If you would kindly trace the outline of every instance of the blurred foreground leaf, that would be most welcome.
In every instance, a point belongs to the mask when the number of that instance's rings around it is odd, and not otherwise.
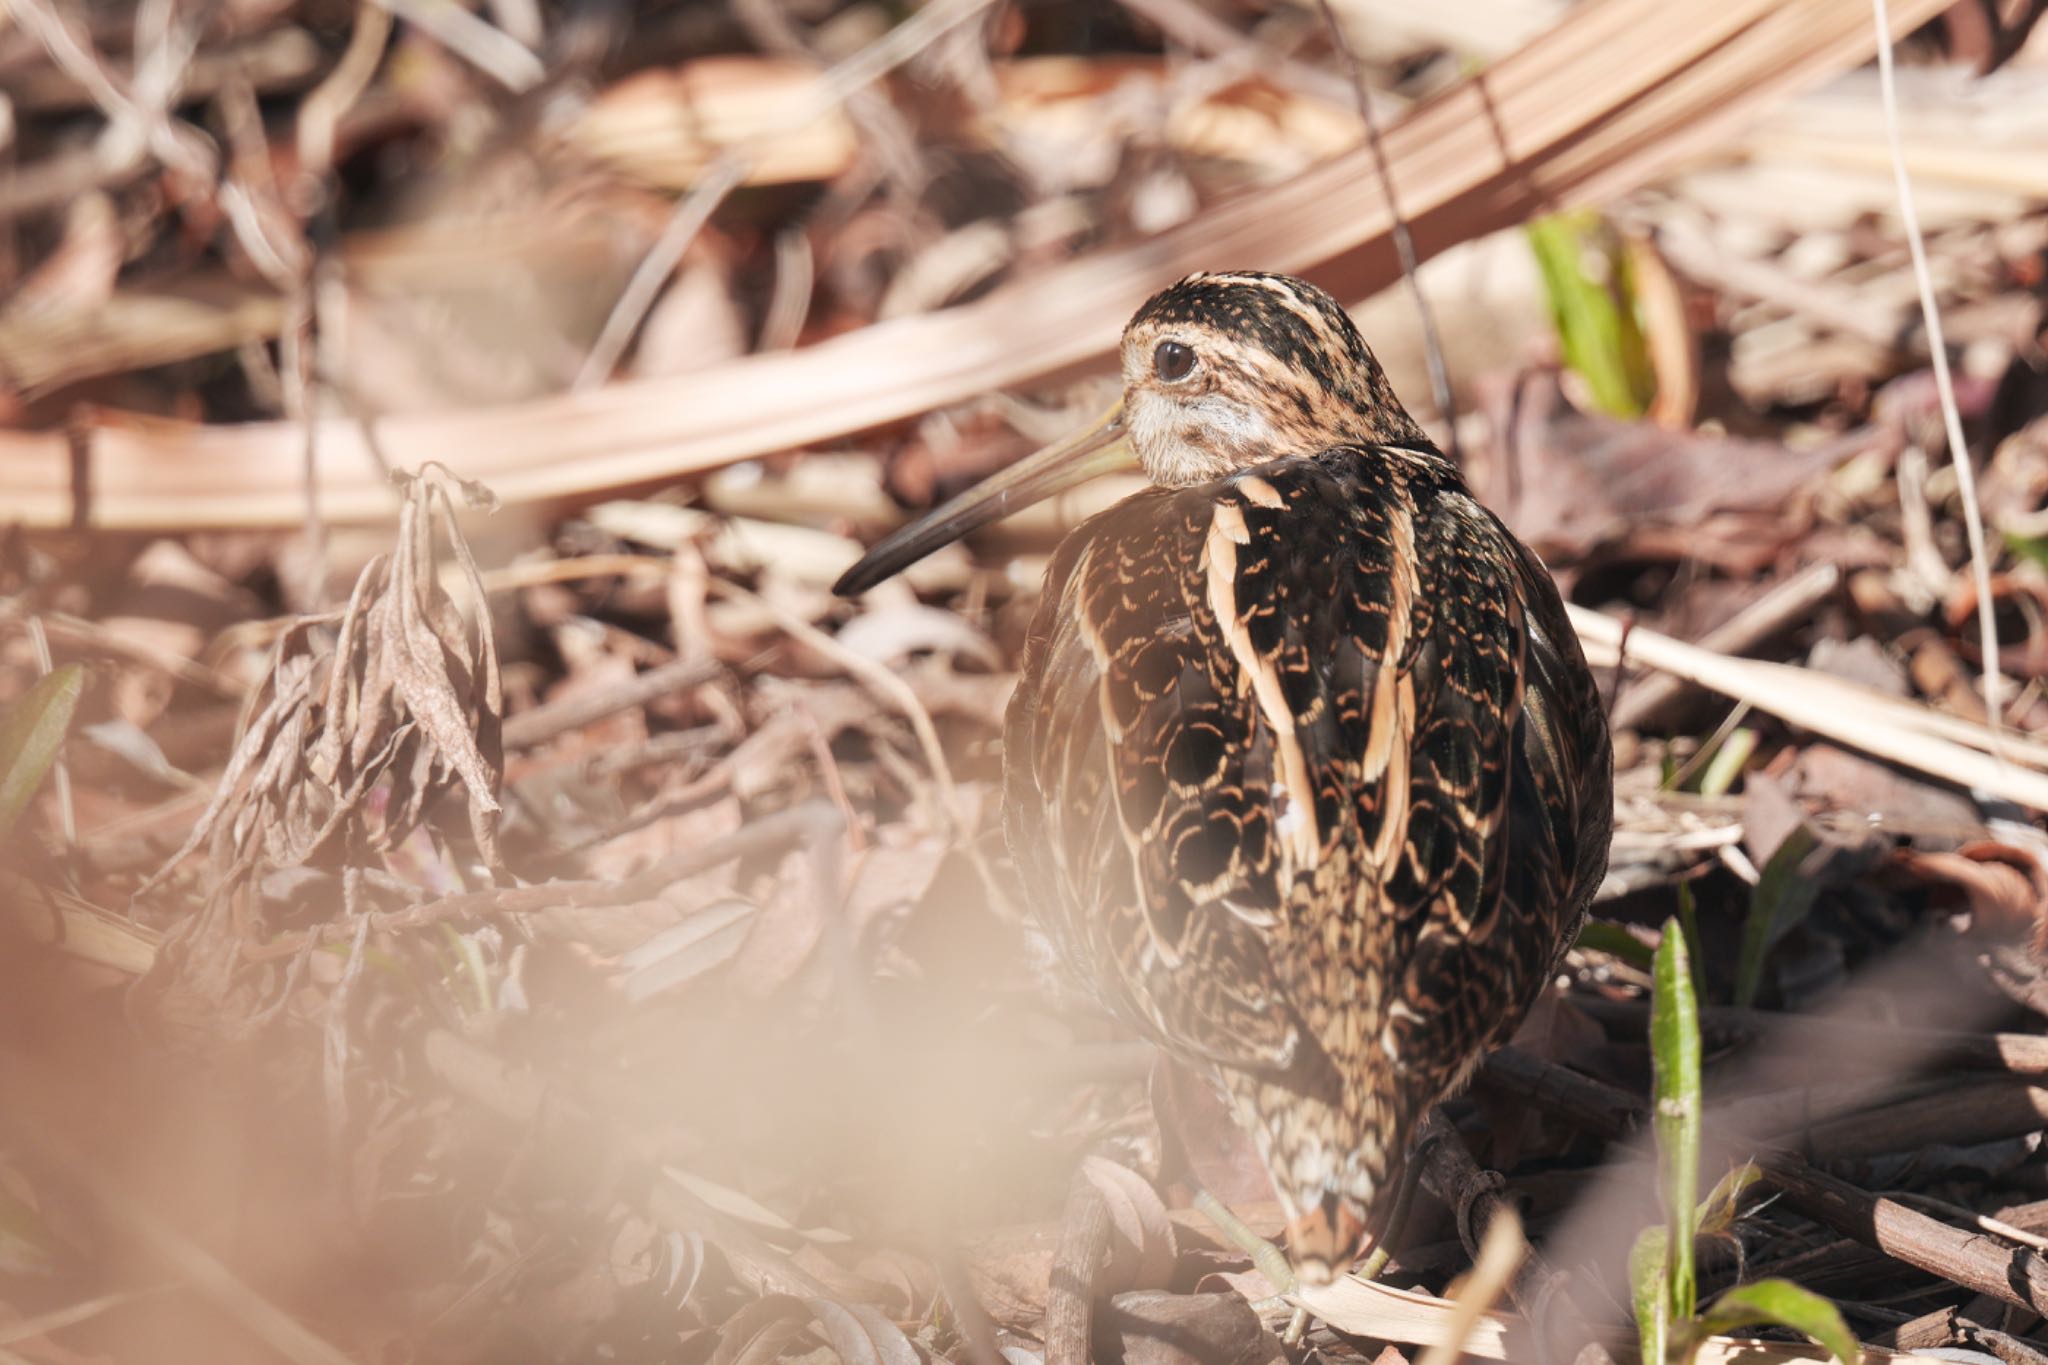
[[[6,837],[58,757],[84,685],[85,673],[82,665],[70,664],[55,670],[41,679],[0,721],[0,837]]]

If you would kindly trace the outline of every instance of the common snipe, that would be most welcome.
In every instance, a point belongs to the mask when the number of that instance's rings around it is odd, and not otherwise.
[[[1549,573],[1469,491],[1402,406],[1351,320],[1324,291],[1284,275],[1195,274],[1147,301],[1122,334],[1123,400],[1092,431],[1038,453],[885,540],[837,585],[855,593],[972,529],[1135,455],[1154,485],[1085,522],[1059,545],[1028,640],[1005,737],[1006,833],[1028,895],[1069,967],[1137,1028],[1217,1081],[1272,1174],[1298,1274],[1323,1281],[1379,1233],[1415,1128],[1518,1023],[1571,943],[1607,859],[1612,757],[1596,690]]]

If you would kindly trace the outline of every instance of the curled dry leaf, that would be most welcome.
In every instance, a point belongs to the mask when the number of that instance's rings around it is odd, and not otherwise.
[[[1894,853],[1893,866],[1944,904],[1969,911],[1988,927],[2029,932],[2036,953],[2048,950],[2048,886],[2048,868],[2024,849],[1995,840],[1969,842],[1952,852],[1928,852],[1907,848]]]
[[[746,1306],[724,1324],[718,1349],[711,1357],[711,1365],[770,1365],[777,1360],[814,1356],[812,1333],[822,1336],[842,1365],[918,1365],[922,1358],[900,1328],[872,1308],[864,1305],[845,1305],[821,1298],[800,1299],[786,1294],[770,1294]]]
[[[1110,1262],[1104,1273],[1103,1286],[1109,1289],[1155,1288],[1168,1283],[1177,1254],[1173,1224],[1160,1197],[1150,1182],[1129,1168],[1099,1156],[1090,1156],[1082,1163],[1082,1174],[1102,1199],[1110,1219],[1113,1236]]]
[[[837,641],[855,654],[889,664],[919,652],[957,655],[992,671],[1002,668],[1002,657],[994,643],[955,613],[914,603],[897,603],[870,610],[848,622],[837,634]]]
[[[1116,1295],[1095,1321],[1097,1354],[1106,1359],[1121,1359],[1125,1365],[1281,1365],[1288,1357],[1278,1338],[1269,1332],[1246,1298],[1234,1292],[1176,1294],[1159,1291],[1135,1291]]]
[[[629,1001],[638,1003],[673,989],[730,961],[745,941],[756,907],[746,900],[731,898],[714,902],[677,925],[652,936],[623,955],[619,963],[625,972],[617,985]]]
[[[1566,402],[1554,376],[1539,374],[1509,387],[1494,385],[1487,401],[1496,430],[1507,434],[1508,451],[1497,459],[1480,493],[1527,543],[1547,555],[1582,556],[1605,541],[1641,542],[1639,548],[1664,548],[1654,533],[1662,528],[1699,540],[1703,523],[1718,514],[1747,514],[1774,519],[1803,487],[1874,440],[1870,433],[1855,433],[1799,451],[1772,443],[1679,432],[1577,411]],[[1733,539],[1762,538],[1768,551],[1790,534],[1774,526],[1746,530]]]
[[[920,1356],[899,1328],[871,1306],[861,1304],[843,1305],[819,1297],[805,1301],[844,1365],[920,1365]]]
[[[405,476],[396,551],[366,565],[343,612],[297,619],[279,638],[265,685],[248,700],[241,736],[209,804],[183,846],[137,895],[147,894],[194,850],[210,846],[206,911],[188,922],[191,947],[227,928],[226,908],[254,882],[273,870],[306,866],[362,866],[382,854],[387,862],[418,833],[440,841],[442,870],[451,862],[444,831],[429,828],[430,815],[443,795],[464,796],[474,855],[493,870],[500,865],[496,834],[503,761],[500,739],[503,699],[496,645],[476,565],[456,523],[455,497],[474,507],[491,505],[489,493],[431,466],[416,476]],[[434,548],[437,527],[445,534],[470,589],[471,610],[463,613],[439,585]],[[212,957],[215,971],[226,971],[230,955],[192,952],[193,962]]]

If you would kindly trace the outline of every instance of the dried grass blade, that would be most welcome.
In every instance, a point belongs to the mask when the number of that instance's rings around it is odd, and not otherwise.
[[[2006,749],[2017,761],[2005,764],[1987,752],[1995,743],[1984,727],[1973,727],[1979,745],[1969,748],[1949,736],[1972,732],[1968,722],[1952,719],[1937,725],[1938,713],[1791,665],[1728,657],[1639,628],[1627,634],[1627,659],[1669,672],[1844,745],[1902,765],[1941,780],[1980,790],[2030,808],[2048,810],[2048,772],[2018,765],[2021,753],[2038,764],[2041,745],[2007,742]],[[1614,663],[1622,637],[1620,621],[1570,604],[1570,616],[1595,663]]]

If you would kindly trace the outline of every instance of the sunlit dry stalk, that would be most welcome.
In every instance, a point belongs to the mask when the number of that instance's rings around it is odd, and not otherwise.
[[[167,102],[176,92],[178,77],[165,70],[161,59],[143,68],[152,72],[160,101],[153,105],[119,84],[97,56],[49,0],[10,0],[10,8],[17,22],[44,47],[58,67],[79,84],[110,121],[143,141],[158,159],[199,186],[211,185],[219,162],[210,141],[199,130],[167,113]]]
[[[540,59],[523,44],[462,5],[429,0],[369,0],[385,6],[426,33],[505,88],[516,93],[532,88],[546,74]]]
[[[1474,1265],[1457,1300],[1443,1339],[1429,1346],[1418,1359],[1417,1365],[1452,1365],[1461,1357],[1465,1344],[1488,1311],[1497,1303],[1528,1252],[1519,1217],[1510,1206],[1504,1206],[1489,1220]]]
[[[1996,742],[1990,729],[1808,669],[1757,660],[1732,658],[1638,628],[1628,634],[1629,659],[1682,676],[1710,690],[1748,702],[1761,711],[1848,746],[1950,782],[1973,786],[2034,809],[2048,809],[2048,746],[2007,735]],[[1597,664],[1615,662],[1623,625],[1613,618],[1568,603],[1567,608],[1589,656]],[[2002,743],[2005,757],[1991,751]]]
[[[1998,647],[1989,558],[1972,465],[1955,396],[1940,317],[1902,145],[1887,0],[1872,0],[1877,36],[1879,78],[1888,147],[1900,214],[1908,243],[1952,464],[1956,473],[1977,592],[1977,616],[1983,661],[1983,685],[1989,726],[1994,738],[1994,753],[2003,764],[2003,672]]]

